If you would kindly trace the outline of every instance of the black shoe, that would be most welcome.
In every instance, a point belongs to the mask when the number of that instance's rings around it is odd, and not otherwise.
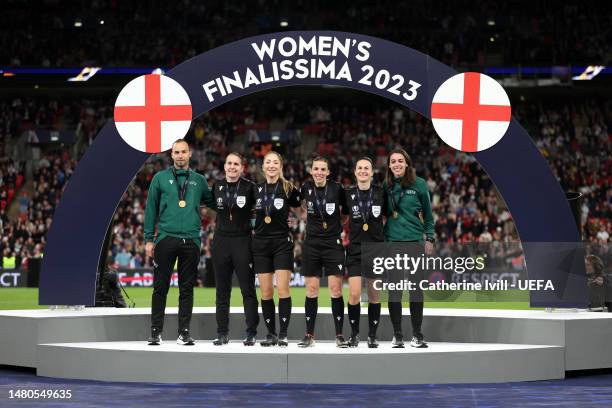
[[[305,348],[312,347],[315,345],[315,340],[313,335],[307,333],[303,339],[303,340],[298,343],[297,346],[301,348]]]
[[[266,335],[266,339],[260,342],[260,345],[264,347],[268,347],[277,345],[278,343],[278,337],[274,334],[270,334],[270,333]]]
[[[278,343],[277,343],[279,347],[287,347],[289,343],[288,342],[287,334],[285,333],[279,333],[278,339]]]
[[[392,348],[404,348],[404,344],[403,337],[402,333],[395,333],[391,343],[392,344]]]
[[[410,342],[410,346],[416,348],[428,348],[427,344],[424,340],[424,336],[420,333],[416,333],[412,338]]]
[[[378,348],[379,344],[378,344],[376,336],[368,336],[367,341],[368,348]]]
[[[162,342],[161,334],[161,330],[155,328],[151,330],[151,335],[148,339],[148,345],[160,345]]]
[[[189,330],[185,329],[180,332],[178,337],[177,340],[177,344],[182,345],[187,345],[192,346],[190,345],[195,345],[195,341],[190,335]]]
[[[218,346],[224,345],[229,343],[229,339],[227,334],[218,334],[218,337],[213,340],[213,345]]]
[[[349,346],[348,342],[347,342],[342,334],[338,334],[340,335],[336,335],[336,346],[339,348],[348,348]]]
[[[256,342],[256,336],[253,334],[248,334],[246,338],[243,341],[243,345],[246,346],[254,346]]]
[[[349,336],[348,346],[351,348],[353,348],[358,347],[360,340],[359,336],[356,334]]]

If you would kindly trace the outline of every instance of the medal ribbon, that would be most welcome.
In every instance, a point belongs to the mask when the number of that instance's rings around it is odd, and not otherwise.
[[[370,211],[372,204],[372,195],[373,189],[371,186],[369,190],[369,195],[367,201],[362,201],[360,195],[360,190],[357,186],[357,191],[358,205],[360,210],[360,214],[365,224],[369,223],[368,222]],[[365,202],[365,207],[364,205]]]
[[[267,181],[264,185],[264,205],[265,215],[268,216],[270,215],[271,207],[275,198],[275,197],[279,182],[277,181],[273,192],[269,200],[267,192]]]
[[[402,189],[398,200],[396,202],[395,197],[395,193],[392,191],[389,192],[390,197],[393,211],[399,213],[398,209],[401,201],[404,196],[406,191]]]
[[[190,172],[188,169],[186,172],[185,180],[182,186],[179,183],[176,171],[174,167],[172,167],[172,172],[175,179],[179,196],[179,201],[184,201],[185,199],[188,183],[188,181],[190,176]]]
[[[229,183],[227,183],[227,187],[225,195],[226,197],[225,204],[229,207],[229,211],[230,215],[231,215],[233,208],[236,203],[236,201],[239,190],[241,180],[240,177],[237,183],[236,188],[233,194],[233,197],[230,193],[230,187]]]
[[[328,183],[326,183],[325,188],[323,194],[323,198],[321,201],[318,194],[316,184],[314,186],[314,191],[316,206],[322,220],[322,222],[326,222],[325,216],[323,210],[322,212],[322,208],[326,205]]]

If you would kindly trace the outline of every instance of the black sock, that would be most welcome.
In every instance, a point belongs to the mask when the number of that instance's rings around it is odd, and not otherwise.
[[[410,310],[410,314],[412,326],[413,335],[421,334],[421,329],[423,317],[423,309],[424,305],[423,302],[409,302]]]
[[[273,299],[267,300],[262,299],[261,302],[262,310],[262,314],[269,334],[276,334],[275,323],[275,305]]]
[[[306,332],[309,334],[314,335],[315,324],[318,310],[318,297],[311,298],[307,297],[305,299],[305,308],[306,328]]]
[[[292,302],[291,297],[286,298],[279,298],[279,312],[280,330],[279,335],[286,336],[287,334],[291,316]]]
[[[376,337],[377,328],[380,321],[381,309],[381,303],[369,303],[368,306],[369,336],[372,337]]]
[[[360,319],[361,307],[360,303],[353,305],[349,303],[347,306],[348,311],[348,315],[351,327],[352,334],[353,336],[359,334]]]
[[[332,308],[332,313],[334,320],[336,335],[341,335],[343,330],[344,312],[344,305],[343,298],[342,296],[338,298],[331,298]]]
[[[390,317],[393,327],[395,333],[402,333],[402,306],[401,302],[388,302],[388,308]]]

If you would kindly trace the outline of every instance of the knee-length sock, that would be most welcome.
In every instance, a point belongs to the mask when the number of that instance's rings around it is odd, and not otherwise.
[[[262,309],[262,314],[269,334],[276,334],[276,329],[275,320],[276,322],[275,313],[275,305],[273,299],[265,300],[262,299],[261,303]]]
[[[401,302],[388,302],[388,308],[390,317],[393,327],[395,333],[402,333],[402,306]]]
[[[309,334],[314,335],[315,325],[318,309],[318,297],[312,297],[314,298],[306,297],[305,300],[305,309],[306,329],[306,333]]]
[[[290,296],[286,298],[279,298],[279,316],[280,328],[279,335],[286,336],[288,331],[288,327],[290,322],[292,306],[292,301]]]
[[[353,305],[349,303],[347,307],[348,311],[348,316],[351,328],[352,335],[357,335],[360,330],[360,319],[361,307],[360,303]]]
[[[380,321],[381,309],[381,303],[368,303],[368,314],[369,330],[368,335],[371,337],[376,337],[377,329]]]
[[[410,302],[409,307],[410,305],[410,313],[412,328],[413,335],[421,334],[421,329],[423,317],[423,310],[424,306],[423,302]]]
[[[336,335],[341,335],[343,330],[344,312],[344,307],[343,296],[331,299],[332,307],[332,313],[334,320]]]

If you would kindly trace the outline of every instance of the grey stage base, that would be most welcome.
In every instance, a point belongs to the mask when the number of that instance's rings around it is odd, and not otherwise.
[[[431,343],[429,349],[392,349],[389,342],[383,342],[378,349],[368,349],[364,343],[355,349],[337,349],[332,342],[318,342],[313,348],[299,349],[294,342],[286,348],[245,347],[238,342],[221,347],[200,343],[191,347],[165,343],[157,347],[146,346],[143,342],[108,342],[104,343],[79,343],[40,345],[38,351],[38,375],[51,377],[111,381],[179,383],[278,383],[359,384],[476,383],[527,381],[564,378],[563,348],[558,346],[513,345],[473,343]]]
[[[515,345],[544,345],[561,347],[561,371],[585,369],[612,368],[612,349],[609,345],[612,338],[612,314],[605,313],[528,311],[457,309],[425,309],[423,330],[429,342],[510,344]],[[67,310],[0,311],[0,364],[41,368],[41,362],[37,358],[37,348],[39,344],[86,342],[97,342],[102,346],[104,342],[123,342],[136,341],[142,345],[149,333],[149,309],[138,309],[89,308],[81,311]],[[213,308],[195,308],[192,322],[192,333],[202,344],[210,344],[210,340],[215,337],[216,322]],[[333,326],[330,308],[320,308],[317,320],[317,340],[334,339]],[[303,309],[294,307],[288,338],[294,342],[303,337],[305,327]],[[244,322],[241,308],[231,308],[230,323],[233,339],[241,339]],[[177,308],[168,308],[164,336],[165,340],[174,340],[176,334]],[[378,333],[381,340],[389,340],[392,336],[392,328],[384,309]],[[361,333],[367,333],[367,308],[362,307]],[[403,324],[406,337],[410,335],[410,316],[405,315]],[[524,353],[545,353],[540,349],[530,350]],[[261,334],[266,332],[262,322],[259,328]],[[351,330],[345,320],[345,333]],[[556,364],[547,368],[556,370]],[[452,361],[453,357],[448,357],[444,361]],[[459,351],[448,356],[460,355]],[[503,365],[496,368],[503,371]],[[116,353],[123,356],[127,353]],[[485,355],[489,352],[481,351]]]

